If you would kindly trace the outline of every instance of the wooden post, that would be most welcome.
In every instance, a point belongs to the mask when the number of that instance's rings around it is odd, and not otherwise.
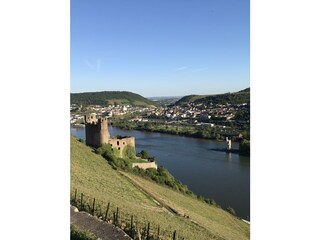
[[[110,205],[110,202],[108,202],[107,209],[105,215],[104,221],[107,221],[107,218]]]
[[[176,229],[173,234],[173,240],[176,240]]]
[[[158,224],[157,235],[157,240],[159,240],[160,230],[160,226]]]
[[[116,219],[115,221],[116,218],[116,214],[117,213],[113,212],[113,222],[114,226],[115,224]]]
[[[119,225],[121,229],[120,213],[120,209],[118,212],[117,221],[118,227]]]
[[[93,201],[92,215],[94,216],[95,206],[95,197]]]
[[[151,239],[150,238],[150,222],[148,222],[147,229],[147,240]]]
[[[137,235],[138,239],[139,240],[141,240],[141,232],[138,226],[138,221],[136,221],[137,234],[138,236]]]
[[[77,189],[75,189],[75,193],[74,200],[75,205],[76,205],[77,193]]]
[[[117,206],[116,213],[116,222],[118,226],[118,218],[119,210]]]
[[[133,231],[133,215],[131,215],[131,219],[130,228],[130,233],[132,238],[134,238],[133,234],[134,236]]]
[[[83,210],[83,193],[81,193],[80,205],[80,209]]]

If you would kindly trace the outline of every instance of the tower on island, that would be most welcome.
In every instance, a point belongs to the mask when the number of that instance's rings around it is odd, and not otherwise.
[[[229,140],[228,137],[226,137],[226,147],[227,151],[231,151],[232,150],[232,146],[231,143],[232,145],[231,141],[231,137]]]

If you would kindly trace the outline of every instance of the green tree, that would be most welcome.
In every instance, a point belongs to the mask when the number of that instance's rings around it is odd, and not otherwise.
[[[216,134],[216,139],[219,140],[220,138],[221,137],[219,133]]]
[[[148,161],[151,162],[155,162],[156,159],[155,156],[151,156],[153,157],[148,157]]]
[[[250,131],[246,130],[242,131],[241,133],[244,139],[250,140]]]
[[[144,124],[144,128],[148,130],[151,130],[152,128],[152,124],[149,122],[145,122]]]
[[[141,154],[141,158],[146,159],[148,159],[149,155],[148,156],[148,151],[147,150],[143,150],[139,153]]]
[[[106,160],[110,161],[114,161],[116,157],[117,149],[112,149],[111,145],[109,144],[103,144],[102,146],[96,149],[95,150],[96,153],[103,156]]]
[[[131,146],[127,145],[129,146],[125,146],[123,150],[123,156],[128,158],[130,159],[134,159],[136,155],[135,150],[133,146]]]
[[[245,139],[243,139],[239,144],[239,153],[243,155],[250,155],[250,141]]]

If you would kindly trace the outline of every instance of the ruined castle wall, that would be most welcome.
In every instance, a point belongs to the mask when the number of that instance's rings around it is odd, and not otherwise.
[[[146,170],[144,169],[153,168],[157,169],[157,164],[154,162],[148,162],[144,163],[134,163],[133,162],[132,167],[136,167]]]
[[[126,146],[130,146],[134,148],[134,152],[135,150],[135,141],[134,137],[127,137],[120,139],[121,138],[116,138],[108,139],[108,143],[111,144],[112,148],[114,148],[118,149],[120,153],[120,157],[124,156],[123,155],[123,150],[125,147]]]
[[[96,123],[97,122],[96,115],[92,114],[87,114],[89,115],[85,115],[84,118],[85,123]]]

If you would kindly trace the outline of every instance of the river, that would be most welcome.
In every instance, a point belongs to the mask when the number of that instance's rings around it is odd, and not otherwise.
[[[236,153],[227,153],[214,150],[225,147],[225,143],[212,140],[194,138],[160,133],[155,133],[132,130],[131,131],[123,130],[109,126],[110,136],[119,135],[135,136],[136,147],[136,151],[139,152],[143,149],[148,150],[150,156],[155,156],[157,164],[163,166],[167,169],[178,179],[184,184],[186,184],[190,190],[199,195],[212,199],[224,208],[230,206],[236,211],[237,215],[245,219],[250,220],[250,158],[246,156],[241,156]],[[71,127],[71,134],[79,138],[85,139],[85,128],[77,128]],[[232,148],[237,149],[239,144],[233,142]]]

